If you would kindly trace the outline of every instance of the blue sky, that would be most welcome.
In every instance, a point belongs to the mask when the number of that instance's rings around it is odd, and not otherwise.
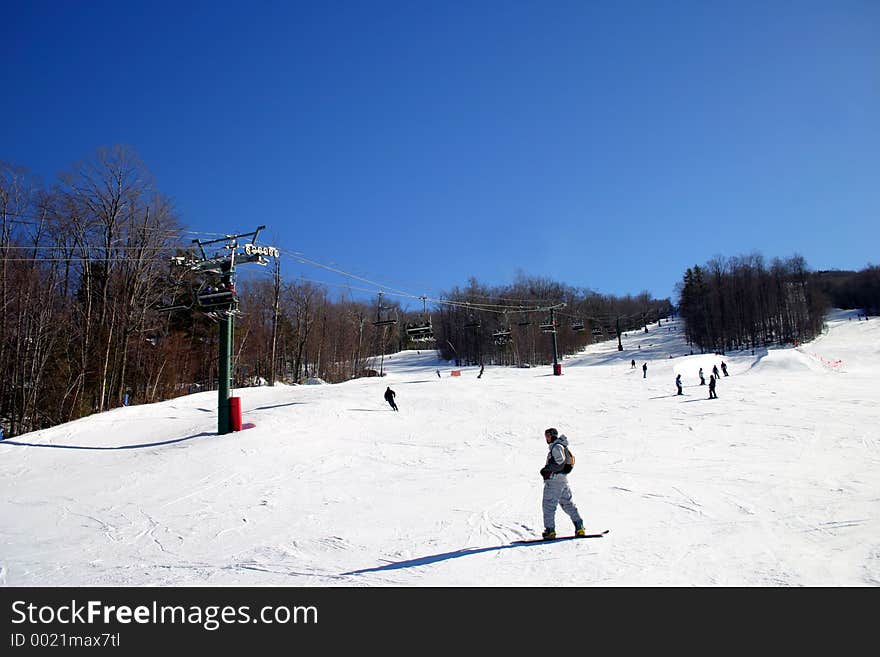
[[[192,230],[236,232],[267,224],[266,241],[395,289],[435,296],[474,277],[488,284],[509,283],[519,271],[606,293],[670,296],[686,268],[714,257],[760,252],[768,258],[801,253],[812,268],[862,268],[880,257],[880,2],[868,1],[706,2],[235,2],[57,2],[5,3],[0,31],[0,159],[29,167],[47,181],[104,145],[125,144],[135,149]],[[338,276],[287,258],[281,262],[285,274],[337,282]]]

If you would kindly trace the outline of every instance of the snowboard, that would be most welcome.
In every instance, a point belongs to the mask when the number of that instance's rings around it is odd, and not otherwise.
[[[541,538],[520,540],[515,541],[512,543],[517,544],[552,543],[562,541],[590,538],[600,538],[608,534],[610,530],[605,530],[601,532],[593,534],[588,534],[584,536],[559,536],[554,539],[545,539]]]

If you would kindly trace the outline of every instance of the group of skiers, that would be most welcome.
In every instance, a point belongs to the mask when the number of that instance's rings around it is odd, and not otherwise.
[[[719,369],[717,365],[713,365],[712,373],[709,380],[709,399],[717,399],[716,388],[716,384],[720,377]],[[683,395],[681,378],[681,374],[676,374],[675,383],[677,390],[677,395]],[[704,375],[702,366],[698,373],[700,381],[700,385],[706,385],[706,381]],[[726,363],[721,361],[721,369],[725,377],[729,376]]]

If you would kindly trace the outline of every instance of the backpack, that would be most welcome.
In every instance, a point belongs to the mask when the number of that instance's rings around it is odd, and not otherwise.
[[[567,474],[571,472],[574,466],[575,462],[575,458],[569,447],[563,446],[565,450],[565,460],[561,471],[563,474]]]

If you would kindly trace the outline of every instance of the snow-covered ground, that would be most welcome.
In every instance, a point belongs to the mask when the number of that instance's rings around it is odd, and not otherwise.
[[[563,361],[563,376],[553,377],[551,367],[524,369],[488,367],[480,380],[476,368],[462,368],[459,378],[431,352],[405,352],[385,359],[386,376],[341,384],[239,389],[248,431],[216,436],[216,392],[205,392],[157,404],[122,408],[0,443],[0,583],[10,586],[148,585],[439,586],[879,585],[880,577],[880,408],[876,374],[880,369],[880,320],[859,321],[842,311],[829,317],[827,334],[802,347],[726,354],[729,376],[721,378],[714,401],[696,377],[700,366],[708,376],[722,356],[689,354],[676,321],[626,336],[622,353],[609,341]],[[540,534],[544,429],[551,425],[567,435],[578,462],[569,479],[588,530],[612,529],[605,538],[549,544],[511,545],[511,541]],[[381,396],[388,384],[396,391],[400,413],[392,412]],[[571,524],[560,509],[557,530],[567,535]],[[685,396],[674,395],[676,373],[682,373]]]

